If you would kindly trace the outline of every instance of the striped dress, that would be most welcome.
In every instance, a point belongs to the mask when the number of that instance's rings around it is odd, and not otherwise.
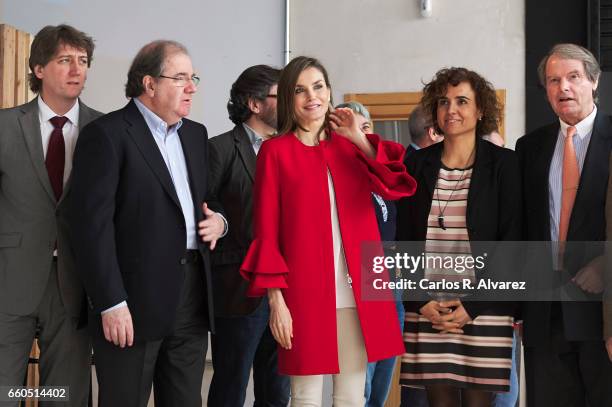
[[[406,352],[402,357],[400,383],[405,386],[420,387],[432,384],[446,384],[458,387],[497,392],[509,391],[512,352],[513,318],[509,316],[481,315],[463,327],[464,334],[439,333],[426,318],[414,312],[405,312],[404,339]],[[449,169],[444,167],[440,169],[428,219],[425,249],[427,253],[448,256],[470,253],[470,246],[466,223],[466,214],[468,194],[472,170]],[[431,281],[439,281],[443,279],[451,281],[468,278],[475,282],[474,270],[467,270],[461,275],[452,270],[436,269],[425,269],[425,277]],[[431,292],[432,299],[439,300],[452,299],[447,293]],[[443,213],[445,230],[439,227],[438,216]]]

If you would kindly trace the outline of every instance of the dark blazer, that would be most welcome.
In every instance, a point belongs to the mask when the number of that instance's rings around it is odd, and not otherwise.
[[[567,241],[605,241],[605,209],[606,191],[609,173],[609,159],[612,146],[612,119],[600,112],[596,115],[593,131],[581,175],[580,182],[568,229]],[[549,187],[548,183],[550,166],[559,131],[560,123],[556,123],[540,128],[518,140],[516,147],[522,173],[524,205],[524,239],[530,241],[550,241]],[[565,302],[561,304],[565,338],[571,341],[602,340],[602,304],[596,301],[587,303],[573,302]],[[524,341],[527,347],[547,343],[550,336],[551,303],[539,302],[537,303],[525,303],[523,307],[524,330]],[[584,257],[582,266],[592,259]]]
[[[603,309],[604,317],[604,337],[608,338],[612,337],[612,177],[609,178],[606,201],[606,238],[607,242],[606,249],[606,265],[605,274],[606,290]],[[610,165],[609,170],[612,174],[612,152],[610,155]]]
[[[145,121],[134,102],[130,101],[123,109],[105,115],[84,128],[76,146],[73,172],[70,223],[78,268],[85,285],[92,314],[99,323],[93,323],[94,329],[100,329],[100,312],[125,300],[128,304],[133,320],[136,340],[152,340],[161,338],[172,330],[184,277],[180,262],[186,250],[185,220],[168,169]],[[205,126],[184,118],[183,125],[178,131],[187,165],[196,223],[203,219],[202,204],[206,200],[208,151]],[[213,302],[208,247],[198,239],[198,247],[204,262],[203,282],[206,290],[209,322],[213,328]]]
[[[404,165],[408,166],[409,161],[414,153],[419,150],[417,150],[411,142],[406,148],[404,155]]]
[[[466,219],[467,228],[470,241],[518,241],[521,237],[521,194],[518,161],[513,151],[497,146],[487,141],[477,138],[475,158],[468,196]],[[398,204],[398,218],[397,241],[426,241],[427,221],[440,168],[443,143],[436,144],[414,152],[407,164],[407,170],[417,181],[418,187],[414,196],[400,200]],[[478,302],[464,302],[464,306],[472,318],[484,313],[502,315],[512,315],[515,308],[506,303]]]
[[[67,181],[59,201],[55,198],[45,165],[39,119],[38,97],[30,102],[10,109],[0,110],[0,216],[0,312],[15,315],[27,315],[33,312],[39,305],[48,281],[54,251],[57,241],[58,259],[57,269],[60,295],[67,312],[73,318],[83,317],[84,290],[76,271],[67,229],[67,199],[71,191],[71,178]],[[79,129],[101,114],[79,101]]]
[[[249,138],[243,126],[239,124],[230,131],[210,139],[209,196],[220,204],[227,216],[229,227],[228,233],[224,238],[217,242],[217,246],[211,254],[213,288],[215,292],[215,315],[224,317],[250,314],[257,308],[263,297],[246,297],[246,291],[249,283],[240,276],[240,267],[252,240],[253,185],[255,173],[256,156]]]

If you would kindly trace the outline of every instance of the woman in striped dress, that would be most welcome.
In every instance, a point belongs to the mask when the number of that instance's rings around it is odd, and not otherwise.
[[[481,241],[520,240],[520,178],[517,160],[513,151],[498,147],[480,137],[497,129],[501,116],[501,110],[492,85],[475,72],[462,68],[441,69],[431,82],[425,85],[422,103],[425,110],[431,117],[438,133],[444,135],[443,142],[415,152],[407,164],[408,170],[418,180],[417,194],[398,203],[398,241],[423,241],[427,255],[456,256],[471,253],[470,242]],[[508,391],[511,365],[514,309],[506,303],[468,301],[456,293],[433,292],[428,303],[407,302],[404,335],[406,352],[402,357],[401,385],[425,387],[430,406],[491,406],[493,392]],[[424,277],[431,281],[471,279],[475,283],[479,273],[469,269],[459,275],[454,270],[424,269]]]

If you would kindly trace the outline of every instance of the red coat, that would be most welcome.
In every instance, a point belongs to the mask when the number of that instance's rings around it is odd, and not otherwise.
[[[372,190],[386,199],[397,199],[414,194],[416,183],[402,164],[404,149],[400,144],[380,140],[377,135],[367,135],[377,152],[376,160],[369,159],[348,139],[335,133],[317,146],[306,146],[291,133],[267,141],[262,145],[257,161],[254,197],[254,240],[241,267],[241,273],[250,283],[248,294],[252,296],[264,296],[268,288],[281,288],[293,321],[292,350],[279,349],[279,369],[282,374],[293,375],[332,374],[339,372],[337,348],[335,285],[331,215],[327,173],[328,167],[333,180],[339,221],[345,255],[369,362],[402,354],[404,350],[395,304],[389,294],[389,301],[361,301],[360,245],[362,241],[380,241],[371,194]]]

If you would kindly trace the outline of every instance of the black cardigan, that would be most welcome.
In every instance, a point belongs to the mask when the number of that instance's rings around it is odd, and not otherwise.
[[[520,174],[517,157],[513,151],[495,145],[478,137],[476,145],[475,158],[468,196],[466,219],[467,228],[470,241],[521,241],[521,193]],[[417,180],[418,186],[415,195],[398,201],[397,241],[425,241],[427,230],[427,221],[440,168],[443,143],[438,143],[413,153],[406,163],[408,172]],[[462,303],[471,318],[475,318],[479,315],[514,315],[516,306],[505,302],[467,301]],[[405,304],[408,309],[417,310],[426,303],[412,303]]]

